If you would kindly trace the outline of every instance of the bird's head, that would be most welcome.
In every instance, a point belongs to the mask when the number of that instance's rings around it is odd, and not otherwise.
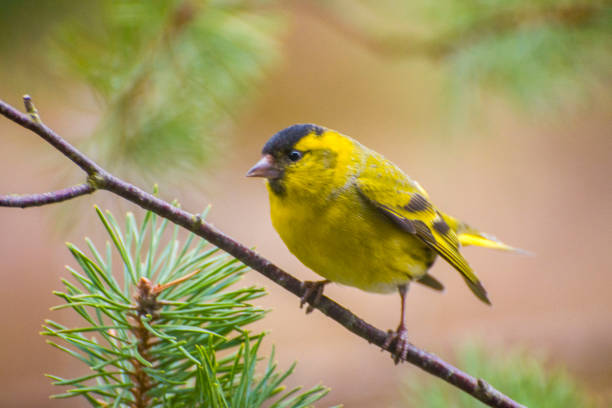
[[[278,132],[267,141],[262,150],[263,157],[247,173],[247,177],[263,177],[267,179],[270,192],[279,196],[307,197],[314,194],[320,195],[344,185],[348,174],[354,167],[356,142],[350,138],[332,130],[312,124],[296,124]]]

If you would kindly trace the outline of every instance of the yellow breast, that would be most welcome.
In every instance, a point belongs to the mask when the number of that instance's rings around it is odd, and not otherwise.
[[[366,291],[383,293],[396,290],[397,286],[424,275],[431,260],[431,254],[422,242],[398,228],[361,198],[355,188],[350,187],[338,194],[326,195],[324,199],[314,196],[309,199],[278,196],[270,192],[271,217],[273,225],[289,249],[302,263],[321,276],[334,282],[356,287]]]

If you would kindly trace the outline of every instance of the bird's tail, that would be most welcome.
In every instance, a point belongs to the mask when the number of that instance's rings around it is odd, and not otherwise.
[[[465,223],[445,214],[444,215],[444,219],[456,233],[459,241],[462,246],[467,246],[471,245],[483,247],[500,250],[516,252],[526,254],[530,254],[529,252],[521,249],[510,246],[502,242],[495,237],[487,233],[481,232]]]

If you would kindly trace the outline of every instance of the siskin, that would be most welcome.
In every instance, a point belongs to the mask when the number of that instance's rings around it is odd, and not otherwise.
[[[404,320],[406,295],[409,283],[415,281],[437,290],[443,290],[443,285],[428,272],[437,256],[441,256],[459,272],[472,292],[484,303],[490,304],[486,291],[476,275],[459,251],[460,245],[473,245],[506,250],[515,250],[491,236],[476,230],[439,210],[431,203],[425,190],[390,161],[351,138],[333,130],[311,124],[297,124],[278,132],[263,147],[261,160],[247,172],[248,177],[266,177],[270,203],[272,223],[289,250],[305,265],[326,279],[318,282],[306,282],[306,290],[300,305],[308,301],[315,305],[322,295],[324,285],[334,282],[355,287],[368,292],[386,293],[398,290],[401,298],[401,318],[397,330],[389,332],[385,346],[392,348],[395,363],[406,358],[407,332]],[[313,311],[310,304],[306,312]]]

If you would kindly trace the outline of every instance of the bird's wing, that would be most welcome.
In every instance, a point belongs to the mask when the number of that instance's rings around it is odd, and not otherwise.
[[[473,293],[485,303],[490,304],[486,291],[465,259],[459,252],[459,241],[455,232],[447,223],[440,212],[429,202],[426,192],[392,163],[373,152],[368,158],[360,174],[356,178],[356,185],[360,195],[377,208],[403,230],[416,236],[435,251],[461,273]]]

